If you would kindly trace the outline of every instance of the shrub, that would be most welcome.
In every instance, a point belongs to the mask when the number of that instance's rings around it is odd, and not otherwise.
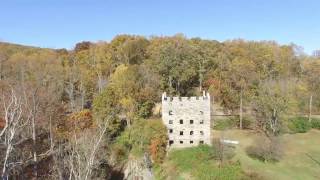
[[[237,128],[240,126],[240,121],[238,117],[228,117],[230,118],[225,118],[216,120],[214,123],[214,129],[217,130],[224,130],[228,129]],[[250,129],[252,125],[254,120],[250,117],[246,116],[244,116],[242,120],[242,123],[243,129]]]
[[[308,120],[307,118],[303,117],[298,117],[290,119],[289,120],[289,124],[288,126],[290,130],[294,133],[304,133],[311,129],[311,125]]]
[[[311,120],[311,127],[315,129],[320,129],[320,119],[316,118],[318,119],[314,118]]]
[[[146,102],[139,104],[138,109],[139,109],[138,112],[138,116],[143,118],[147,118],[151,116],[152,114],[152,110],[154,106],[154,103],[150,101],[146,101]]]
[[[248,147],[246,150],[247,153],[250,157],[258,159],[265,162],[275,162],[280,161],[281,158],[283,154],[282,147],[282,146],[278,138],[274,137],[269,138],[265,137],[259,137],[254,141],[254,145]]]
[[[212,145],[215,150],[215,159],[220,161],[220,163],[223,163],[224,161],[232,159],[235,155],[235,147],[229,144],[222,143],[220,140],[221,139],[213,139],[212,144]]]
[[[115,163],[124,162],[127,158],[128,154],[128,150],[129,148],[125,145],[119,144],[121,145],[117,144],[116,144],[112,146],[111,150],[110,159],[109,158],[110,163]]]
[[[67,118],[60,121],[57,129],[58,136],[62,137],[60,138],[64,138],[66,137],[70,138],[74,136],[74,133],[79,134],[86,130],[94,130],[95,128],[95,122],[93,118],[92,117],[92,112],[89,110],[86,109],[81,111],[75,112],[68,116]]]
[[[153,162],[157,163],[161,163],[164,158],[166,154],[167,138],[167,129],[163,124],[161,120],[157,119],[148,120],[142,119],[136,119],[131,127],[127,128],[116,140],[115,145],[124,148],[126,152],[138,157],[142,157],[144,154],[144,152],[148,152],[151,156]]]
[[[222,130],[229,129],[233,128],[237,126],[237,121],[239,121],[235,118],[227,118],[223,119],[219,119],[214,122],[214,129],[217,130]]]
[[[251,127],[254,121],[254,119],[252,119],[252,118],[248,116],[244,116],[242,120],[242,128],[244,129],[248,129],[253,128]],[[238,119],[237,123],[237,127],[240,127],[240,119]]]
[[[240,179],[243,180],[262,180],[266,179],[262,176],[263,175],[259,173],[251,170],[245,172],[245,176],[242,178]]]

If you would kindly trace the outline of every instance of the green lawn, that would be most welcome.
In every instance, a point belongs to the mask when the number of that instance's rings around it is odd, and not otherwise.
[[[258,136],[256,132],[243,130],[226,130],[224,131],[213,131],[213,137],[216,138],[223,136],[226,139],[234,140],[238,140],[240,144],[236,146],[236,156],[233,158],[236,160],[240,160],[243,170],[247,172],[252,172],[257,173],[261,175],[266,179],[297,180],[305,180],[320,179],[320,166],[316,161],[320,162],[320,130],[311,130],[307,133],[293,134],[286,134],[281,136],[281,141],[283,144],[284,152],[284,156],[280,162],[274,163],[265,163],[255,159],[250,158],[246,153],[245,150],[249,145],[251,145],[256,136]],[[310,155],[314,160],[309,157]]]
[[[162,169],[156,168],[157,179],[182,179],[189,180],[194,179],[209,180],[213,179],[230,180],[235,180],[243,176],[241,169],[240,163],[226,163],[224,166],[218,167],[218,164],[215,158],[217,156],[215,148],[205,145],[202,146],[194,147],[190,148],[178,149],[170,151],[165,163],[162,165]],[[161,177],[161,172],[164,177]]]

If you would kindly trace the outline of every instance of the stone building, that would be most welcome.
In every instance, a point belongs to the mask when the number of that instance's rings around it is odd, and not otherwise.
[[[162,98],[162,119],[168,130],[168,146],[171,148],[179,148],[195,146],[199,144],[211,144],[210,117],[210,94],[203,92],[203,96],[197,97],[167,97],[166,93],[163,93]]]

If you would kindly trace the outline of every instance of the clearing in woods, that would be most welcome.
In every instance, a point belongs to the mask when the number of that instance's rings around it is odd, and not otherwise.
[[[218,131],[214,130],[212,133],[215,139],[222,136],[226,139],[232,140],[236,140],[240,142],[240,144],[236,146],[236,154],[234,158],[240,160],[241,164],[243,168],[246,172],[255,172],[261,175],[266,179],[296,180],[300,180],[320,179],[320,131],[313,129],[306,133],[290,134],[285,134],[280,137],[283,144],[284,156],[280,162],[272,163],[265,163],[255,159],[250,158],[246,153],[246,147],[250,146],[254,140],[258,136],[256,132],[245,130],[236,130],[232,130]]]

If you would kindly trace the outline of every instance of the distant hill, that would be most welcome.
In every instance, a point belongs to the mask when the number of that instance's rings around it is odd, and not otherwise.
[[[6,42],[0,42],[0,50],[3,51],[12,52],[17,51],[21,51],[35,49],[40,49],[42,48],[36,47],[23,45],[10,43]]]
[[[57,53],[59,50],[47,48],[43,48],[32,46],[23,45],[5,42],[0,42],[0,61],[5,61],[10,59],[16,55],[20,55],[24,57],[29,57],[27,56],[38,54],[40,58],[41,56],[44,57],[45,55],[46,54],[50,54],[52,55],[57,54]]]

